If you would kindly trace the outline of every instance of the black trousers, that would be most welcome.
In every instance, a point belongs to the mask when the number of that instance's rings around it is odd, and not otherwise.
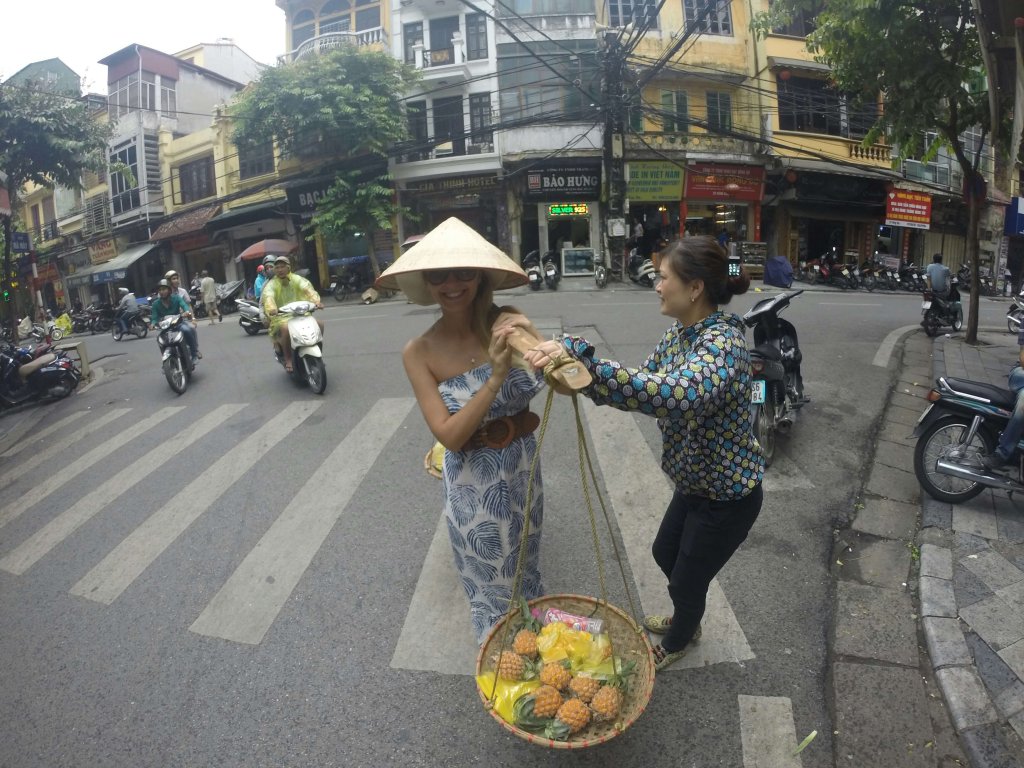
[[[696,631],[705,612],[707,594],[710,583],[746,538],[761,509],[763,497],[762,489],[759,484],[750,494],[738,500],[720,501],[676,491],[667,509],[652,548],[654,559],[668,579],[668,590],[674,606],[674,613],[671,627],[662,640],[662,647],[669,652],[678,651],[688,643]]]

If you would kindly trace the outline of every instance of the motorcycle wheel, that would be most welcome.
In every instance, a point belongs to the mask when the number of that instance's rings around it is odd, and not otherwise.
[[[918,440],[914,452],[914,471],[920,484],[929,495],[938,500],[954,504],[965,502],[981,493],[986,487],[979,483],[939,473],[935,468],[938,459],[947,456],[956,448],[960,448],[964,454],[960,459],[967,459],[980,468],[982,456],[995,449],[995,440],[989,433],[981,430],[977,431],[971,445],[963,446],[962,441],[970,428],[971,419],[956,415],[949,415],[941,418],[931,425]]]
[[[1009,312],[1007,318],[1007,328],[1009,333],[1014,334],[1018,333],[1021,323],[1021,312],[1016,310]]]
[[[863,278],[863,284],[865,289],[870,292],[873,292],[876,286],[876,278],[872,275],[868,275]]]
[[[306,370],[306,377],[310,388],[314,394],[322,394],[326,387],[326,369],[322,358],[312,356],[308,356],[302,359]]]
[[[930,337],[934,337],[938,335],[940,325],[937,317],[930,309],[923,318],[922,322],[926,335]]]
[[[243,327],[247,334],[252,335],[258,335],[259,331],[258,327],[251,325],[244,325]]]
[[[536,291],[540,289],[541,285],[539,281],[535,282],[531,282],[530,285],[531,290]]]
[[[766,399],[765,403],[753,406],[753,431],[761,447],[766,467],[770,466],[774,456],[776,440],[774,407],[773,403]]]
[[[641,278],[640,283],[643,287],[653,288],[654,284],[654,279],[652,274],[648,273]]]
[[[50,336],[53,341],[60,341],[64,336],[63,332],[58,326],[54,326],[50,332]]]
[[[123,337],[123,333],[118,325],[119,324],[114,323],[110,329],[113,340],[119,342]]]
[[[598,265],[595,270],[595,282],[598,288],[605,288],[608,282],[608,273],[607,268],[602,265]]]
[[[148,335],[148,327],[145,323],[140,321],[135,323],[134,326],[133,331],[138,338],[143,339]]]
[[[333,296],[336,301],[341,302],[348,298],[348,293],[349,293],[347,285],[339,283],[333,290]]]
[[[963,326],[963,319],[962,310],[958,310],[955,315],[952,322],[951,326],[953,330],[957,332],[961,330]]]
[[[180,395],[186,391],[188,382],[188,377],[181,360],[178,356],[174,355],[163,361],[163,371],[169,385],[174,392]]]

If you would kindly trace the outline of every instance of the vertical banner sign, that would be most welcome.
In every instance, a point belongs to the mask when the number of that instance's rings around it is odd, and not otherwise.
[[[930,225],[932,198],[930,194],[895,188],[888,193],[886,204],[886,225],[928,230]]]

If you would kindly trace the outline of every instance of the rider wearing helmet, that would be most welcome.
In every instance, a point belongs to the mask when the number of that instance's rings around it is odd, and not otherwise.
[[[187,289],[180,286],[180,279],[177,272],[173,270],[170,270],[164,274],[164,279],[167,280],[172,291],[181,297],[182,301],[191,309],[192,299]]]
[[[254,295],[258,302],[261,297],[262,291],[267,282],[273,277],[273,261],[274,257],[268,254],[264,259],[263,263],[257,268],[258,274],[254,284]]]
[[[138,306],[135,295],[125,287],[118,288],[119,302],[115,309],[115,321],[123,333],[128,333],[128,322],[138,311]]]
[[[284,255],[275,257],[274,268],[275,277],[266,283],[263,290],[262,305],[270,321],[270,336],[276,350],[281,350],[287,372],[292,370],[292,354],[289,335],[287,329],[287,317],[279,315],[278,308],[288,303],[304,299],[314,304],[319,308],[323,308],[320,297],[309,280],[290,272],[290,259]],[[317,320],[323,333],[323,321]]]
[[[155,327],[162,318],[171,315],[181,315],[191,319],[191,312],[189,308],[178,294],[173,292],[172,284],[167,279],[163,279],[158,282],[158,298],[153,302],[151,312],[151,325]],[[197,337],[193,326],[187,322],[183,322],[180,326],[192,356],[193,362],[202,356],[198,349]]]

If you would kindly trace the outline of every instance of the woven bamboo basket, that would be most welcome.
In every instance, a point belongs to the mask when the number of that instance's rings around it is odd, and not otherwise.
[[[624,732],[644,711],[652,695],[655,673],[655,662],[652,648],[645,632],[639,631],[633,619],[620,609],[590,597],[571,594],[546,595],[528,602],[530,606],[542,612],[548,608],[557,608],[572,614],[603,619],[605,623],[604,629],[609,635],[614,653],[624,663],[636,661],[636,670],[629,680],[629,684],[618,719],[614,721],[593,721],[579,733],[571,736],[567,741],[557,741],[523,730],[504,720],[490,705],[490,692],[477,688],[480,697],[489,713],[503,728],[522,739],[541,746],[558,749],[582,749],[607,742]],[[493,658],[500,654],[505,622],[517,618],[519,612],[513,609],[492,628],[481,648],[477,658],[477,675],[493,670]],[[508,642],[513,637],[509,631]]]

